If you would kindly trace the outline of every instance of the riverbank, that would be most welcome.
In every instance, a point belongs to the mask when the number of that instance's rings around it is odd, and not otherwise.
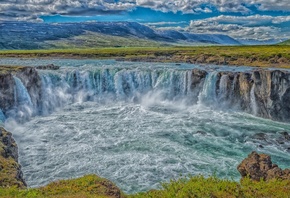
[[[196,63],[201,64],[229,65],[244,66],[266,67],[285,68],[290,68],[290,46],[279,46],[274,45],[272,46],[217,46],[195,47],[149,47],[137,48],[133,47],[129,48],[107,48],[85,49],[61,49],[39,50],[6,50],[0,51],[0,58],[10,57],[25,58],[74,58],[79,59],[83,58],[98,59],[114,59],[122,61],[133,61],[156,62]]]

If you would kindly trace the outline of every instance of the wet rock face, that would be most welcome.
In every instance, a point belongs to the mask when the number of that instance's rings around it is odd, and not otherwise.
[[[0,107],[4,112],[10,109],[14,106],[15,102],[14,97],[14,87],[15,83],[13,78],[11,74],[4,73],[6,74],[0,74]]]
[[[198,96],[199,94],[203,88],[204,81],[206,77],[207,73],[206,71],[197,69],[193,69],[191,75],[191,83],[190,87],[192,92],[192,99],[195,104],[198,100]]]
[[[1,127],[0,130],[0,187],[7,187],[16,186],[22,188],[26,186],[26,184],[23,178],[23,174],[21,170],[21,166],[18,163],[18,148],[14,139],[13,138],[11,133],[6,131],[5,129]]]
[[[276,70],[272,71],[264,70],[258,70],[253,73],[253,78],[255,86],[255,94],[259,110],[258,115],[262,117],[269,118],[274,120],[285,121],[290,121],[290,76],[289,72]]]
[[[253,151],[250,155],[239,164],[237,168],[243,178],[248,176],[253,180],[257,181],[264,180],[266,181],[275,178],[286,179],[290,179],[290,170],[288,169],[283,170],[277,166],[278,165],[272,163],[271,158],[269,155],[263,154],[259,154]]]
[[[254,114],[258,116],[275,120],[282,121],[290,121],[290,73],[286,71],[274,70],[266,70],[261,69],[251,72],[220,72],[218,76],[217,87],[217,93],[223,89],[227,89],[226,96],[222,97],[223,100],[227,100],[228,107],[232,107],[234,106],[246,112]],[[227,80],[227,85],[223,85],[223,87],[221,87],[222,78]]]

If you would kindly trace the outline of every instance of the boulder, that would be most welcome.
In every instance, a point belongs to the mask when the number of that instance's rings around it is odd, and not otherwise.
[[[290,170],[288,169],[283,170],[277,166],[278,165],[272,163],[271,158],[269,155],[263,154],[259,154],[256,152],[252,152],[249,156],[240,163],[237,168],[240,173],[242,177],[242,178],[247,177],[255,181],[265,180],[265,181],[276,178],[277,179],[289,179],[290,181]]]

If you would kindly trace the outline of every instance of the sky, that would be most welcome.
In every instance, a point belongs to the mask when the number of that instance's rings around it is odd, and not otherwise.
[[[0,0],[0,23],[4,21],[20,21],[51,22],[73,22],[96,21],[133,21],[138,22],[156,29],[171,29],[195,33],[225,34],[237,39],[251,39],[263,41],[270,40],[280,41],[290,39],[290,0],[179,0],[181,1],[173,0]]]

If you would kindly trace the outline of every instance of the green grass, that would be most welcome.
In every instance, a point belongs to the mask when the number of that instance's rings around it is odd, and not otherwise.
[[[54,198],[56,197],[61,198],[65,197],[70,198],[81,198],[88,197],[101,198],[120,197],[124,197],[124,195],[113,183],[108,180],[99,177],[95,175],[89,175],[76,179],[64,180],[53,182],[44,187],[28,189],[24,190],[18,189],[16,187],[8,188],[0,188],[0,196],[10,198],[10,197],[19,198],[25,197],[27,198],[50,197]]]
[[[272,46],[218,46],[196,47],[182,47],[178,46],[172,47],[130,47],[108,48],[98,48],[76,49],[60,49],[38,50],[6,50],[0,51],[0,57],[11,57],[34,58],[82,58],[105,59],[109,59],[109,58],[121,60],[168,62],[183,62],[196,63],[215,64],[238,65],[244,65],[262,67],[269,67],[290,68],[290,46],[284,45],[274,45]]]
[[[110,197],[145,198],[266,198],[264,197],[273,198],[285,198],[290,197],[290,180],[271,180],[267,182],[265,181],[256,182],[246,178],[240,182],[224,179],[220,179],[213,177],[206,178],[202,176],[195,176],[187,178],[183,178],[176,180],[171,180],[170,182],[162,184],[162,188],[158,190],[151,190],[147,192],[143,192],[129,195],[124,194],[108,180],[93,175],[89,175],[81,178],[69,180],[64,180],[51,183],[44,187],[28,189],[26,190],[14,188],[0,188],[0,196],[9,198],[12,197],[18,198],[23,197],[31,198],[44,197],[72,197],[76,198],[95,197],[97,198]]]
[[[139,193],[128,197],[133,198],[192,198],[231,198],[263,198],[267,197],[284,198],[290,197],[290,180],[272,180],[268,182],[263,181],[257,182],[252,181],[247,178],[242,180],[240,183],[235,181],[219,179],[215,177],[206,178],[202,176],[197,176],[187,179],[185,178],[177,180],[173,180],[168,183],[164,183],[161,190],[152,190],[148,192],[143,193]]]
[[[13,72],[17,72],[25,68],[24,66],[6,66],[0,65],[0,75],[3,74],[8,74],[12,72],[13,74]]]
[[[81,35],[59,40],[53,41],[46,41],[46,43],[55,48],[65,49],[78,48],[84,49],[85,48],[116,47],[150,47],[148,46],[155,47],[166,45],[161,43],[145,39],[142,39],[133,37],[127,38],[128,37],[112,36],[98,33],[90,32],[86,32],[86,33]]]

